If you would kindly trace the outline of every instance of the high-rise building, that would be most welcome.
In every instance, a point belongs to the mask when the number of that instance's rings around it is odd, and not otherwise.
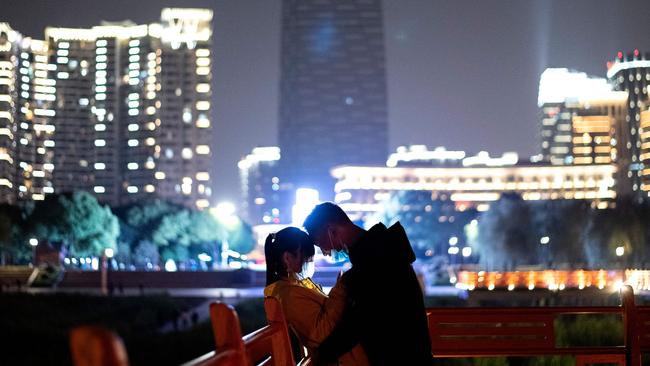
[[[554,165],[616,164],[619,168],[616,174],[617,192],[624,194],[631,190],[632,186],[628,177],[625,157],[619,154],[620,148],[626,144],[624,126],[628,93],[624,91],[614,91],[606,79],[588,76],[587,74],[566,69],[548,69],[541,75],[538,102],[541,112],[541,160]]]
[[[642,146],[640,134],[641,104],[648,102],[648,87],[650,83],[650,52],[643,55],[637,49],[626,55],[619,51],[615,61],[608,63],[607,76],[615,89],[628,92],[627,109],[624,126],[620,140],[619,153],[621,160],[621,166],[630,181],[631,192],[641,192],[641,176],[645,167],[640,158]]]
[[[48,64],[48,47],[46,43],[23,36],[5,23],[0,23],[0,203],[13,203],[20,199],[42,200],[46,194],[53,192],[51,177],[53,169],[51,149],[54,143],[51,138],[54,128],[50,120],[53,115],[52,104],[55,100],[53,80],[48,77],[52,67]]]
[[[244,219],[252,225],[269,224],[288,224],[291,219],[291,204],[289,200],[290,191],[282,180],[278,167],[281,156],[280,148],[273,146],[267,147],[257,147],[238,163],[240,175]]]
[[[627,93],[613,91],[606,79],[589,76],[585,73],[564,69],[547,69],[542,74],[540,80],[538,103],[541,111],[541,141],[542,161],[548,162],[554,165],[560,165],[576,163],[583,164],[587,161],[584,157],[585,151],[585,139],[576,139],[586,133],[590,135],[595,133],[602,135],[606,131],[610,138],[601,138],[599,143],[617,145],[616,134],[627,98]],[[598,163],[607,163],[600,158]],[[588,129],[591,127],[595,128],[598,132]],[[610,126],[605,128],[603,123]],[[603,149],[598,149],[601,154]],[[600,123],[595,122],[600,119]]]
[[[88,29],[49,28],[45,31],[51,48],[51,63],[56,67],[53,77],[56,83],[57,101],[53,121],[56,128],[54,140],[54,183],[57,191],[87,190],[95,193],[101,201],[114,205],[124,204],[152,197],[159,197],[176,203],[203,208],[209,206],[211,141],[211,55],[210,48],[212,11],[203,9],[163,9],[160,23],[137,25],[128,22],[108,23]]]
[[[280,91],[279,142],[282,153],[281,167],[287,182],[293,184],[294,188],[305,187],[318,189],[323,199],[332,199],[334,181],[329,174],[331,167],[342,164],[383,164],[387,155],[388,138],[385,55],[381,0],[356,0],[348,1],[324,0],[314,1],[284,0],[282,10],[282,50]]]

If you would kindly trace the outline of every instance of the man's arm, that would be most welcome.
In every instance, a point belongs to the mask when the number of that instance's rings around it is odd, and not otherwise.
[[[346,306],[340,321],[335,327],[328,337],[319,345],[316,357],[321,360],[329,362],[334,362],[339,359],[342,355],[348,352],[359,343],[358,323],[356,313],[356,308],[354,300],[354,295],[352,288],[354,287],[353,280],[355,272],[353,268],[343,274],[341,280],[347,289],[348,296]]]

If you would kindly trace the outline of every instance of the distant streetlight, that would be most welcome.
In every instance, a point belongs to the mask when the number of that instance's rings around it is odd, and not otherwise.
[[[32,259],[33,265],[36,265],[36,248],[38,245],[38,239],[33,237],[29,239],[29,243],[31,247],[32,245]]]
[[[451,246],[453,247],[448,248],[448,254],[455,255],[459,253],[459,248],[455,246]]]
[[[462,256],[465,257],[470,257],[472,253],[472,248],[470,247],[464,247],[462,250]]]
[[[204,262],[208,262],[212,260],[212,257],[205,253],[201,253],[197,256],[199,260]]]
[[[618,257],[620,257],[624,255],[625,253],[625,248],[622,246],[620,246],[616,248],[615,252]]]
[[[550,242],[550,238],[548,236],[544,236],[540,238],[540,244],[545,245],[549,243]]]
[[[239,222],[239,218],[235,215],[236,209],[234,205],[230,202],[225,201],[218,203],[216,207],[210,209],[210,213],[221,223],[229,227],[235,227]]]
[[[454,246],[458,243],[458,238],[454,236],[453,236],[449,238],[449,245]]]
[[[113,258],[115,253],[114,254],[114,250],[111,248],[106,248],[104,251],[105,256],[108,258]]]

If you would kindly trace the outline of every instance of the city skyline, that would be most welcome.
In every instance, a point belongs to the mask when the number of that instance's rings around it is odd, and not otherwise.
[[[471,7],[464,3],[413,2],[384,3],[386,46],[387,51],[390,139],[389,152],[396,146],[420,143],[432,146],[440,145],[474,151],[486,149],[496,153],[513,150],[524,156],[538,153],[538,111],[536,103],[537,86],[541,72],[551,66],[574,68],[598,76],[606,75],[606,62],[613,59],[618,50],[649,49],[650,40],[642,33],[644,8],[650,5],[640,1],[608,2],[574,2],[567,4],[551,1],[523,4],[512,2],[491,2]],[[236,161],[256,146],[276,145],[276,121],[278,117],[280,2],[219,2],[194,1],[181,4],[194,7],[208,6],[215,9],[213,73],[216,81],[214,94],[216,142],[214,152],[216,163],[214,181],[216,200],[239,198]],[[100,4],[88,10],[86,18],[65,16],[75,5],[74,1],[58,4],[54,10],[51,3],[35,2],[8,7],[4,20],[27,35],[38,37],[45,25],[68,26],[88,26],[102,19],[145,21],[165,6],[178,5],[172,2],[127,4],[119,2],[111,5],[110,12]],[[247,129],[244,135],[235,126]],[[465,134],[469,128],[476,133]]]

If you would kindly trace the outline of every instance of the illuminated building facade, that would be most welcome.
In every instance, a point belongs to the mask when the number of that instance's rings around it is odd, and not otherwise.
[[[136,25],[129,22],[108,23],[88,29],[48,28],[46,34],[52,50],[51,63],[56,65],[55,74],[57,100],[53,122],[57,127],[54,139],[54,180],[57,191],[87,190],[95,193],[99,200],[115,206],[153,197],[161,198],[180,204],[202,208],[208,207],[211,194],[210,180],[211,134],[211,55],[210,48],[212,11],[200,9],[163,9],[160,23]]]
[[[48,77],[52,67],[48,64],[48,45],[44,42],[25,37],[15,31],[6,23],[0,23],[0,203],[13,203],[19,200],[41,200],[49,193],[53,193],[52,179],[53,164],[51,163],[53,142],[52,137],[54,127],[49,119],[53,116],[52,104],[55,100],[54,89],[54,82]]]
[[[619,51],[615,61],[608,63],[607,76],[615,89],[628,92],[628,96],[624,127],[619,152],[622,161],[621,168],[625,167],[625,173],[629,179],[632,192],[641,192],[642,173],[645,168],[641,158],[642,142],[640,127],[642,105],[648,101],[648,86],[650,82],[650,53],[642,54],[637,49],[626,55]]]
[[[542,161],[555,165],[574,164],[606,164],[618,161],[616,152],[628,93],[620,91],[613,91],[607,79],[591,77],[586,74],[566,69],[548,69],[541,73],[538,102],[541,112],[541,141]]]
[[[336,165],[347,164],[384,164],[388,151],[388,136],[385,57],[381,0],[356,0],[343,2],[332,0],[314,1],[284,0],[282,10],[282,51],[280,93],[279,144],[282,151],[281,167],[287,182],[292,183],[295,188],[306,187],[319,190],[325,200],[330,200],[334,182],[329,175],[329,170]]]
[[[240,175],[244,219],[252,225],[275,224],[282,224],[289,223],[291,219],[291,214],[289,198],[291,192],[281,180],[278,168],[278,164],[282,154],[277,146],[254,148],[252,152],[242,159],[238,164]]]
[[[641,190],[647,194],[650,198],[650,109],[645,109],[640,114],[640,124],[639,133],[641,145],[640,156],[640,161],[643,165],[642,175]]]
[[[502,157],[495,160],[484,155],[475,157],[464,158],[461,166],[455,167],[396,167],[342,166],[332,169],[331,173],[337,180],[335,187],[335,202],[356,219],[364,219],[381,209],[381,202],[394,191],[426,191],[449,197],[460,211],[469,208],[476,208],[480,211],[487,210],[490,202],[498,200],[503,193],[517,193],[525,200],[582,199],[592,201],[599,208],[607,207],[609,201],[616,197],[615,180],[616,166],[609,164],[574,165],[516,165],[518,161]]]

